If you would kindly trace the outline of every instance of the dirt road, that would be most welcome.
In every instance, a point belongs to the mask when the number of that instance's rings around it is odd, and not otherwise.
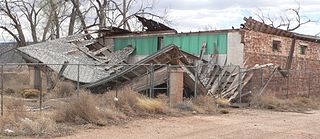
[[[230,114],[225,115],[205,116],[198,116],[198,115],[186,117],[169,117],[154,119],[146,119],[134,121],[126,125],[111,127],[107,127],[100,129],[94,129],[82,131],[70,136],[59,138],[62,139],[72,139],[70,138],[83,139],[95,138],[102,139],[178,139],[212,139],[216,138],[221,139],[221,138],[232,139],[236,138],[239,139],[287,139],[313,139],[320,138],[320,111],[312,111],[307,114],[287,112],[278,112],[259,110],[232,110]]]

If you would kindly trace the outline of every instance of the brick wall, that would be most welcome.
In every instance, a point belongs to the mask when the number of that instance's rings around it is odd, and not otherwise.
[[[288,87],[289,87],[289,95],[292,94],[306,94],[310,92],[314,94],[318,93],[320,90],[320,86],[319,82],[318,75],[320,75],[320,43],[309,42],[309,41],[296,40],[293,60],[291,68],[292,71],[289,80],[289,86],[287,85],[287,80],[283,78],[280,74],[276,74],[269,84],[267,92],[270,92],[283,95],[286,94]],[[246,65],[250,67],[254,66],[256,64],[263,64],[272,63],[278,65],[282,68],[285,67],[290,49],[291,44],[293,39],[291,38],[278,36],[259,32],[247,30],[243,30],[244,56],[244,60],[248,59],[247,60]],[[281,41],[281,46],[279,51],[273,51],[272,46],[274,40]],[[263,71],[263,77],[264,82],[266,82],[271,72],[269,71]],[[259,81],[261,86],[261,78],[253,78],[253,86],[258,84]],[[306,46],[305,55],[300,54],[301,45]],[[255,74],[262,74],[260,72]]]

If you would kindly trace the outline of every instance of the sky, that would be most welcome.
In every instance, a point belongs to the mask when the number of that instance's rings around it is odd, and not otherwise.
[[[301,15],[309,18],[314,21],[319,21],[319,22],[312,22],[302,26],[294,32],[305,34],[314,35],[320,32],[320,10],[319,11],[320,4],[320,0],[157,0],[155,4],[155,10],[162,11],[167,9],[167,20],[170,21],[168,25],[176,29],[180,32],[199,31],[199,30],[230,29],[233,25],[236,29],[240,27],[240,24],[244,23],[243,18],[251,16],[256,19],[258,19],[255,13],[263,13],[266,15],[270,15],[270,17],[276,17],[285,13],[289,16],[293,16],[291,12],[286,12],[287,9],[292,8],[298,8],[300,4],[300,13]]]
[[[290,8],[298,8],[300,4],[300,16],[307,17],[313,21],[319,21],[317,22],[311,22],[302,26],[293,32],[310,35],[315,35],[319,33],[320,37],[320,0],[139,0],[146,3],[152,1],[154,2],[154,8],[150,11],[153,13],[162,15],[166,10],[166,20],[165,24],[175,29],[179,32],[201,31],[206,30],[215,30],[224,29],[239,28],[244,22],[243,18],[251,16],[255,19],[259,18],[255,15],[258,13],[262,13],[276,19],[280,15],[287,15],[294,18],[294,14],[285,11]],[[0,30],[0,42],[10,42],[14,40],[9,34],[2,30]],[[29,28],[25,28],[25,34],[30,34]],[[31,40],[31,35],[26,35],[27,40]],[[138,3],[135,8],[141,8]],[[121,2],[123,0],[117,0]]]

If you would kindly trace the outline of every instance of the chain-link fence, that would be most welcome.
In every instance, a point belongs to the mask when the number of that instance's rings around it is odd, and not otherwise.
[[[5,103],[10,103],[5,100],[22,100],[28,103],[28,110],[33,111],[40,111],[48,106],[45,100],[67,97],[70,93],[79,94],[80,90],[86,87],[96,93],[103,93],[112,90],[118,91],[122,86],[128,86],[134,90],[149,97],[153,98],[161,94],[168,95],[177,95],[173,98],[178,99],[196,97],[201,94],[210,94],[217,98],[220,97],[227,98],[236,102],[242,102],[242,97],[262,93],[273,93],[276,95],[289,97],[295,95],[309,96],[318,94],[320,87],[320,77],[319,71],[291,70],[288,73],[289,77],[284,77],[281,73],[273,68],[263,68],[250,70],[236,66],[202,65],[194,66],[179,64],[180,65],[160,64],[130,64],[106,65],[84,64],[71,64],[67,63],[61,64],[34,64],[36,63],[14,64],[1,64],[1,113],[2,115]],[[57,92],[63,92],[58,95]],[[57,88],[61,90],[54,90]]]

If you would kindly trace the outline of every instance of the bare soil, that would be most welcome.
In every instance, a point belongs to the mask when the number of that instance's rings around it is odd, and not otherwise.
[[[243,109],[232,109],[229,114],[223,115],[215,115],[211,116],[197,115],[185,117],[168,117],[148,119],[142,119],[133,121],[125,125],[108,127],[97,129],[81,130],[73,135],[59,138],[60,139],[75,139],[99,138],[103,139],[107,138],[122,139],[139,139],[143,138],[152,139],[182,139],[186,138],[191,139],[212,138],[241,139],[239,138],[252,139],[296,139],[313,139],[320,138],[320,111],[310,111],[307,113],[279,112],[263,110]]]

